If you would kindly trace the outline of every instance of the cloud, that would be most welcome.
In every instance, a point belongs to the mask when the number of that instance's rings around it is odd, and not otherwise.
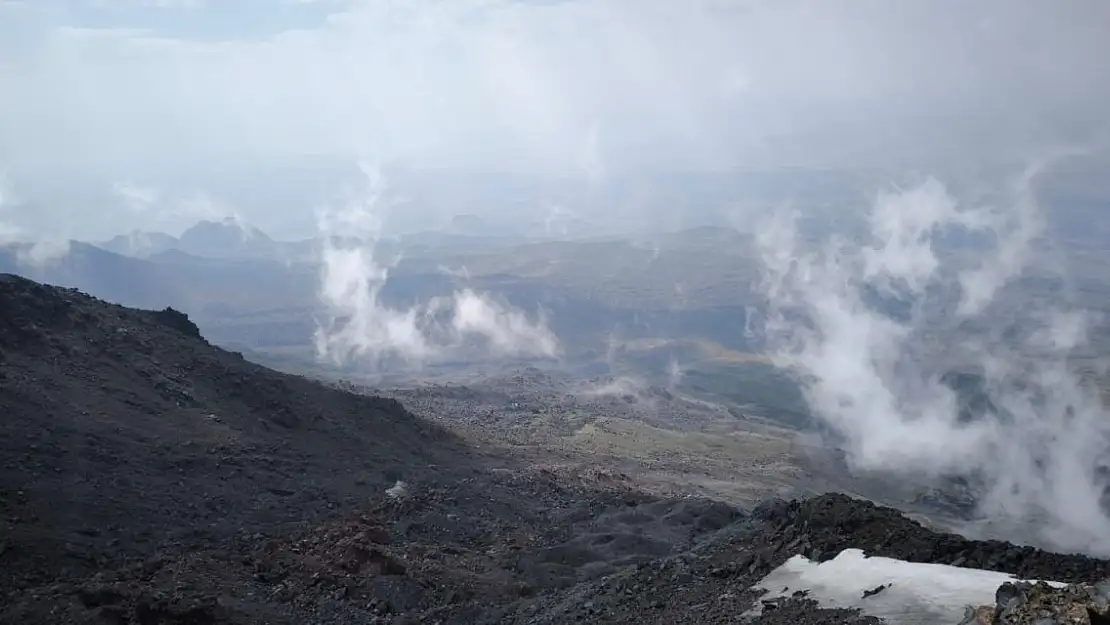
[[[3,222],[0,222],[0,245],[5,245],[10,243],[19,241],[20,231],[17,227],[11,224]]]
[[[668,363],[667,374],[667,389],[672,391],[676,390],[685,376],[685,370],[678,360],[678,359],[672,356]]]
[[[5,221],[7,207],[12,203],[11,193],[6,175],[0,171],[0,244],[4,244],[13,241],[20,229],[12,224]]]
[[[543,320],[535,323],[521,311],[495,301],[488,296],[468,289],[464,289],[455,293],[453,297],[453,313],[451,317],[451,326],[456,336],[460,338],[473,335],[484,337],[488,343],[488,348],[497,354],[510,356],[525,355],[554,356],[559,352],[559,342]]]
[[[86,8],[99,10],[122,11],[138,9],[196,9],[204,6],[206,0],[79,0],[76,4]]]
[[[17,254],[17,261],[21,266],[37,268],[48,266],[65,258],[70,253],[70,240],[45,239],[31,242],[28,246],[20,248]]]
[[[128,218],[131,233],[138,231],[161,231],[177,233],[192,226],[200,221],[212,221],[232,223],[238,226],[244,238],[251,236],[254,232],[235,208],[203,191],[195,190],[176,194],[153,186],[142,185],[127,181],[114,184],[111,191],[130,214]]]
[[[655,173],[803,167],[961,172],[985,162],[1020,160],[1064,139],[1109,136],[1104,102],[1110,101],[1110,5],[1096,0],[1064,0],[1059,3],[937,0],[892,3],[807,0],[569,0],[561,2],[462,0],[287,2],[240,0],[233,11],[210,1],[190,9],[143,8],[144,0],[105,0],[101,10],[75,0],[45,0],[0,8],[0,158],[50,215],[44,224],[71,223],[101,239],[124,229],[127,210],[87,212],[90,193],[126,179],[165,189],[192,186],[232,200],[256,222],[296,237],[312,226],[309,207],[319,199],[322,178],[365,153],[406,171],[523,172],[551,180],[587,183],[577,199],[564,188],[525,201],[590,211],[603,204],[611,216],[675,225],[701,204],[731,199],[689,192],[658,210],[630,191],[614,199],[600,183],[647,172],[661,186],[690,186]],[[645,183],[643,195],[669,195]]]
[[[1085,341],[1089,315],[1069,305],[1065,292],[1052,290],[1063,278],[1048,271],[1042,217],[1029,189],[1035,171],[1029,172],[985,205],[961,201],[936,179],[896,192],[880,194],[869,213],[868,232],[861,240],[831,239],[814,247],[800,242],[790,214],[780,213],[761,230],[759,240],[770,311],[765,322],[767,340],[779,363],[799,372],[811,409],[843,445],[854,469],[884,471],[912,481],[945,476],[971,480],[982,487],[981,510],[991,521],[1032,524],[1037,539],[1058,547],[1110,555],[1110,520],[1106,512],[1110,455],[1110,424],[1096,390],[1072,370],[1069,359]]]
[[[113,188],[114,193],[120,197],[124,202],[126,208],[135,214],[142,215],[150,211],[160,199],[160,193],[156,188],[139,186],[129,182],[116,183]]]
[[[337,207],[325,208],[319,212],[319,228],[322,239],[320,299],[325,311],[318,321],[315,340],[318,357],[340,364],[355,364],[377,369],[398,365],[417,366],[443,358],[469,354],[468,349],[500,357],[555,357],[561,352],[559,342],[542,317],[532,320],[523,312],[486,294],[469,289],[458,290],[445,297],[437,297],[404,309],[393,308],[382,301],[381,292],[398,257],[387,261],[378,257],[382,229],[395,205],[385,190],[385,180],[379,168],[362,165],[369,186],[365,197],[352,199]]]
[[[20,225],[14,218],[21,206],[11,188],[6,175],[0,170],[0,248],[11,247],[15,250],[16,263],[22,268],[36,268],[46,266],[65,258],[70,250],[70,241],[64,238],[48,237],[38,237]]]
[[[616,0],[549,2],[496,2],[489,0],[389,2],[366,0],[341,3],[245,3],[238,17],[209,2],[158,20],[137,9],[82,12],[63,2],[4,10],[0,62],[0,145],[29,166],[111,169],[119,176],[192,162],[283,162],[317,154],[349,158],[370,149],[384,159],[434,166],[574,172],[589,176],[636,167],[723,167],[746,162],[888,163],[893,141],[900,159],[941,146],[945,156],[1037,150],[1045,138],[1088,135],[1105,124],[1102,113],[1108,97],[1110,6],[1096,0],[1070,0],[1062,3],[958,2],[851,3],[810,1]],[[134,8],[152,0],[100,3]]]

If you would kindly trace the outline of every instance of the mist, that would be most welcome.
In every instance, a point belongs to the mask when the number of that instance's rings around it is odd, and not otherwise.
[[[1092,316],[1069,300],[1066,290],[1016,289],[1025,279],[1049,276],[1066,288],[1067,276],[1054,275],[1053,251],[1044,229],[1044,216],[1031,187],[1046,161],[1018,176],[986,203],[961,199],[936,178],[878,194],[868,212],[868,231],[861,241],[831,236],[817,246],[799,242],[793,216],[783,211],[761,228],[759,243],[763,267],[763,289],[769,303],[765,325],[769,349],[780,366],[793,370],[802,382],[808,404],[855,470],[876,472],[921,484],[942,477],[965,480],[978,489],[979,515],[998,526],[1060,549],[1110,555],[1107,464],[1110,460],[1110,423],[1094,383],[1082,377],[1072,361],[1084,346]],[[955,371],[978,381],[971,390],[952,383]]]
[[[1064,216],[1103,250],[1090,218],[1110,204],[1106,172],[1110,134],[1110,4],[1096,0],[1024,1],[613,0],[541,2],[343,0],[229,8],[216,2],[115,3],[55,0],[0,3],[0,169],[0,244],[15,244],[20,264],[41,266],[66,255],[70,238],[96,242],[124,233],[135,256],[205,220],[235,227],[212,236],[213,248],[271,233],[266,250],[202,259],[181,299],[204,308],[226,338],[252,322],[255,338],[298,328],[279,348],[357,372],[418,371],[445,363],[548,361],[606,350],[611,373],[622,337],[604,346],[606,326],[637,323],[637,305],[649,306],[685,339],[719,339],[729,356],[761,342],[804,382],[811,409],[858,469],[912,477],[966,479],[980,489],[980,513],[994,519],[1048,519],[1045,539],[1068,548],[1110,553],[1104,509],[1106,425],[1097,390],[1073,366],[1097,319],[1069,293],[1065,243],[1052,243],[1053,223]],[[394,251],[447,247],[448,236],[552,245],[498,264],[472,241],[426,256],[406,279],[448,287],[397,302],[384,295],[406,259]],[[706,238],[656,236],[704,226],[756,235],[762,282],[751,302],[747,250],[711,250]],[[705,362],[683,352],[658,373],[668,389],[681,389]],[[608,236],[647,241],[628,261],[607,254]],[[274,293],[243,295],[225,274],[255,278]],[[156,286],[179,265],[141,265]],[[733,336],[713,326],[733,312],[744,315]],[[630,373],[615,386],[621,394],[648,384]],[[450,231],[456,217],[470,217],[478,233]],[[976,380],[972,408],[958,376]],[[598,243],[588,250],[553,244],[584,239]],[[1055,152],[1068,144],[1085,148],[1063,160]],[[235,316],[263,300],[276,309]],[[638,324],[629,337],[661,338]]]
[[[1009,166],[1062,142],[1106,139],[1104,111],[1110,96],[1110,7],[1095,0],[1004,2],[884,2],[603,0],[596,2],[383,2],[285,3],[258,16],[256,6],[232,13],[215,3],[88,3],[62,2],[0,2],[0,165],[41,209],[28,217],[34,229],[73,228],[67,236],[89,239],[155,226],[133,208],[155,197],[144,190],[163,189],[161,204],[200,190],[239,208],[244,218],[270,232],[287,228],[307,237],[313,225],[310,210],[349,164],[366,153],[392,167],[434,174],[413,187],[445,186],[445,171],[474,177],[472,186],[495,190],[509,173],[546,181],[573,179],[590,189],[629,176],[641,180],[664,173],[800,168],[931,172],[939,176],[971,168]],[[603,203],[628,221],[660,220],[673,225],[694,188],[688,183],[661,199]],[[545,189],[525,199],[538,214],[551,207],[550,232],[562,232],[565,216],[583,212],[580,202]],[[520,207],[506,202],[497,215],[508,221]],[[662,192],[643,182],[644,195]],[[737,198],[714,197],[722,206]]]
[[[16,263],[21,267],[32,269],[45,267],[65,257],[70,247],[70,242],[67,238],[44,237],[28,230],[20,224],[18,219],[20,204],[13,196],[4,173],[0,171],[0,250],[6,247],[12,247],[15,252]]]
[[[390,270],[401,258],[380,258],[377,246],[394,205],[381,169],[365,164],[360,166],[366,178],[362,197],[349,197],[345,203],[319,210],[321,250],[321,280],[320,299],[328,315],[318,320],[315,342],[318,357],[335,363],[358,366],[371,373],[386,365],[417,367],[458,356],[467,347],[501,358],[532,357],[558,357],[560,344],[540,314],[534,318],[489,294],[463,287],[446,296],[434,297],[406,308],[394,308],[381,301],[381,291],[388,279]]]
[[[127,181],[113,183],[112,195],[123,203],[124,208],[130,213],[131,221],[136,227],[127,234],[141,235],[148,232],[162,232],[176,236],[199,221],[223,221],[235,224],[245,238],[250,236],[250,230],[241,212],[233,205],[201,189],[179,190],[168,190],[154,186],[146,186]]]

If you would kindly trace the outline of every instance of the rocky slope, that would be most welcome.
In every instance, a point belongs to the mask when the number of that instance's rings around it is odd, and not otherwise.
[[[6,588],[31,588],[57,578],[89,575],[167,545],[180,549],[318,519],[358,508],[401,478],[417,481],[445,463],[460,477],[475,469],[476,452],[443,429],[414,418],[395,401],[337,392],[300,378],[275,373],[208,345],[185,316],[174,311],[137,311],[107,304],[72,291],[40,285],[12,275],[0,277],[0,521],[4,529],[1,580]]]
[[[855,547],[875,557],[1013,573],[1016,578],[967,612],[967,623],[1097,623],[1105,607],[1108,562],[934,533],[891,510],[834,494],[801,501],[770,501],[748,510],[697,497],[665,498],[641,493],[619,472],[514,461],[496,449],[409,414],[397,401],[349,393],[268,370],[208,344],[184,314],[131,310],[13,276],[0,276],[0,607],[2,623],[238,624],[367,623],[675,623],[879,623],[867,613],[867,597],[894,597],[882,583],[857,606],[824,606],[814,587],[768,599],[761,581],[800,557],[818,566]],[[1020,584],[1019,577],[1077,584],[1063,588]]]

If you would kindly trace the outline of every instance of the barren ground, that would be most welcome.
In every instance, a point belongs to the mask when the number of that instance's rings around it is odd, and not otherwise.
[[[0,623],[232,624],[375,623],[732,623],[760,601],[752,585],[796,553],[824,561],[848,547],[913,561],[958,564],[1069,582],[1098,581],[1110,574],[1108,562],[935,533],[886,508],[834,494],[798,501],[756,499],[814,490],[813,459],[779,427],[656,389],[577,383],[530,370],[477,386],[394,390],[391,398],[350,392],[263,368],[207,343],[180,313],[131,310],[9,275],[0,278]],[[874,623],[852,611],[819,609],[803,596],[779,602],[756,623]]]

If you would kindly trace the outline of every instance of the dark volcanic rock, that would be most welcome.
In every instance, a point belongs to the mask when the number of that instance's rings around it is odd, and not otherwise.
[[[624,475],[574,466],[520,466],[411,414],[396,401],[351,393],[260,367],[206,343],[182,312],[131,310],[13,276],[0,277],[0,623],[198,624],[405,623],[476,624],[655,623],[668,625],[734,623],[761,601],[752,585],[796,554],[827,561],[846,548],[909,561],[951,564],[1081,584],[1060,591],[1041,586],[1004,588],[995,606],[981,608],[1022,624],[1040,612],[1101,618],[1110,564],[1099,560],[932,532],[892,510],[840,495],[765,503],[748,514],[722,503],[691,497],[667,500],[634,491]],[[769,603],[753,623],[874,625],[878,621],[849,610],[822,609],[803,593]]]
[[[731,623],[754,607],[759,607],[761,593],[751,591],[752,586],[796,554],[826,562],[847,548],[863,549],[868,555],[1007,572],[1020,576],[1071,582],[1103,580],[1110,563],[1081,556],[1054,554],[997,541],[971,541],[955,535],[936,533],[901,515],[898,511],[835,493],[797,501],[770,501],[756,508],[751,515],[706,538],[691,550],[617,573],[606,581],[567,589],[557,596],[542,599],[510,623],[549,624],[577,622],[606,623]],[[769,602],[752,622],[768,625],[875,624],[881,622],[852,610],[820,609],[812,599],[802,594]]]
[[[163,310],[151,313],[156,319],[165,325],[182,333],[187,337],[200,340],[204,340],[198,327],[189,318],[186,314],[176,310],[171,307],[168,307]]]
[[[1045,625],[1110,625],[1110,581],[1097,584],[1077,584],[1056,588],[1044,582],[1035,583],[1020,582],[1003,584],[997,592],[994,606],[981,606],[960,625],[1024,625],[1028,624]]]
[[[830,560],[846,548],[862,548],[868,555],[888,557],[913,562],[945,564],[1003,572],[1030,579],[1050,579],[1063,582],[1094,582],[1110,577],[1110,562],[1079,555],[1056,554],[1025,546],[1017,546],[1001,541],[973,541],[954,534],[937,533],[902,515],[898,511],[838,494],[830,494],[802,501],[776,501],[763,504],[754,514],[771,533],[792,537],[802,548],[797,552],[819,561]]]
[[[157,312],[133,310],[102,302],[75,291],[48,286],[5,274],[0,277],[0,491],[0,528],[4,565],[0,567],[0,596],[12,589],[31,589],[60,578],[78,579],[162,551],[176,552],[241,535],[267,532],[355,509],[385,491],[400,475],[411,482],[436,475],[435,466],[449,466],[460,478],[476,468],[468,448],[443,428],[412,416],[397,401],[336,391],[306,379],[274,372],[207,344],[185,314],[169,309]],[[153,605],[144,613],[156,615],[172,608]]]

